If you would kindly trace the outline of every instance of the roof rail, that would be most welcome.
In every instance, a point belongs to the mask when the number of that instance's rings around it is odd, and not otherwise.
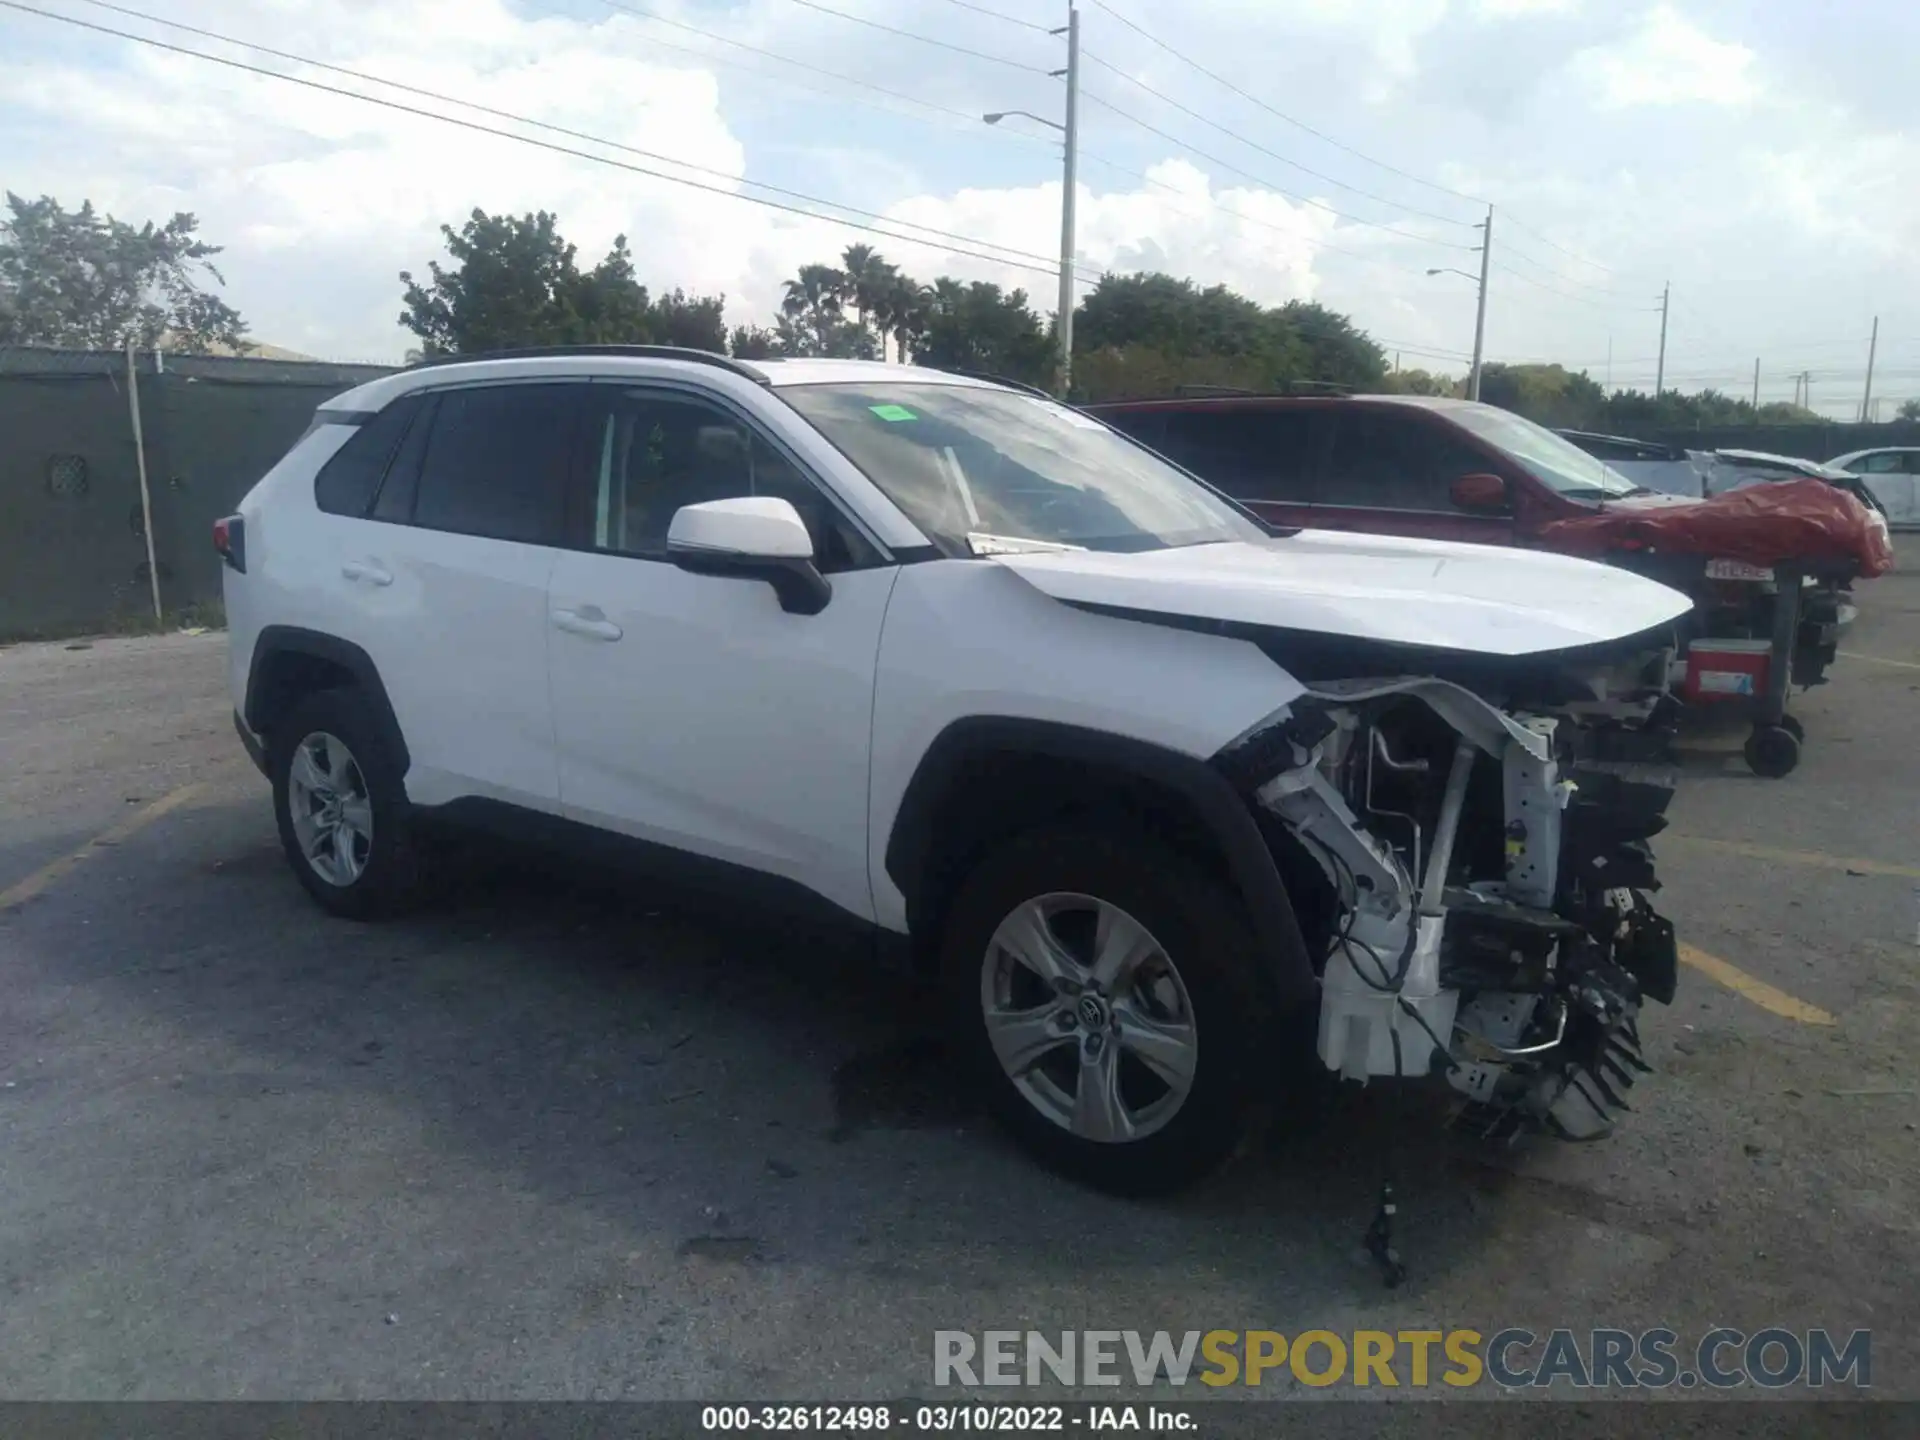
[[[720,353],[689,347],[642,344],[579,344],[516,348],[470,353],[462,353],[426,358],[407,368],[418,369],[468,362],[574,356],[656,358],[712,365],[764,385],[771,383],[767,376],[746,363]]]
[[[1242,387],[1197,383],[1183,383],[1175,387],[1175,396],[1186,397],[1222,396],[1233,397],[1257,396],[1261,392]]]

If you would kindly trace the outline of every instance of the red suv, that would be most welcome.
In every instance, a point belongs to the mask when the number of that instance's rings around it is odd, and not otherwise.
[[[1592,512],[1597,503],[1656,506],[1683,503],[1637,486],[1555,433],[1506,410],[1455,399],[1405,396],[1274,397],[1264,396],[1121,402],[1086,406],[1090,412],[1189,469],[1275,524],[1397,534],[1492,544],[1531,543],[1546,523]]]

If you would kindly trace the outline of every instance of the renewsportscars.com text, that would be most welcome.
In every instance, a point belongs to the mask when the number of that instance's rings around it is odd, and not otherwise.
[[[1423,1388],[1430,1386],[1536,1388],[1564,1385],[1579,1389],[1871,1387],[1871,1331],[1789,1330],[1775,1325],[1750,1332],[1719,1326],[1686,1343],[1674,1329],[1500,1330],[1487,1334],[1476,1330],[1236,1331],[935,1331],[933,1376],[936,1386],[1138,1386],[1199,1384],[1214,1387],[1281,1385]]]

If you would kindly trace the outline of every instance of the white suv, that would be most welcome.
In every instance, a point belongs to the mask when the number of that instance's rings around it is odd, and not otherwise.
[[[295,447],[220,525],[237,727],[267,776],[291,867],[323,907],[355,918],[395,909],[414,887],[438,822],[485,822],[543,842],[590,841],[687,880],[848,925],[941,978],[958,1040],[1002,1119],[1045,1159],[1097,1183],[1137,1192],[1186,1182],[1228,1153],[1275,1063],[1284,1020],[1317,1012],[1319,1061],[1354,1079],[1447,1073],[1476,1127],[1599,1134],[1639,1064],[1634,1023],[1642,998],[1673,993],[1674,933],[1644,902],[1666,790],[1587,763],[1591,717],[1643,714],[1661,695],[1657,661],[1685,598],[1624,571],[1549,554],[1266,527],[1190,475],[1088,416],[1020,387],[906,366],[811,359],[744,363],[694,352],[625,347],[425,364],[332,399]]]

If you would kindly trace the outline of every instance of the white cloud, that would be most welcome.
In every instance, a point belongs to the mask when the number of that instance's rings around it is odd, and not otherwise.
[[[1582,0],[1473,0],[1473,8],[1481,18],[1500,19],[1527,16],[1567,13],[1578,8]]]
[[[1569,67],[1590,89],[1596,104],[1606,109],[1697,103],[1731,106],[1754,100],[1760,89],[1753,72],[1754,52],[1743,44],[1716,40],[1670,6],[1661,5],[1645,13],[1636,29],[1624,41],[1580,51]]]

